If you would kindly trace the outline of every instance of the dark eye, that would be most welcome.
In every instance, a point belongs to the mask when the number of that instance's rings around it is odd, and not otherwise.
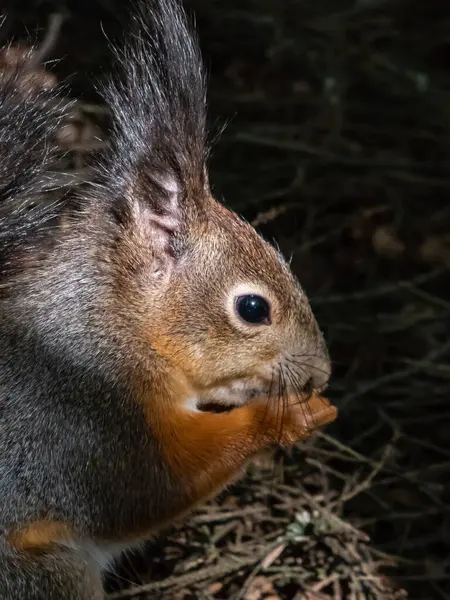
[[[239,296],[236,300],[236,310],[241,319],[248,323],[255,324],[270,324],[271,321],[270,316],[270,305],[264,298],[257,295],[245,295],[243,296]]]

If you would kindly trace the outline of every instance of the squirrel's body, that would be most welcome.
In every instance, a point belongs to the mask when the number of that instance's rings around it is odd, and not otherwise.
[[[254,453],[272,443],[290,444],[307,435],[310,427],[332,419],[333,411],[317,393],[328,381],[329,363],[322,337],[305,296],[281,256],[246,223],[212,199],[205,167],[204,126],[204,87],[199,53],[176,1],[157,0],[136,17],[138,33],[119,55],[124,80],[110,87],[107,95],[113,114],[112,146],[99,166],[90,191],[83,195],[68,227],[56,228],[49,222],[59,208],[26,208],[39,193],[48,163],[48,145],[64,114],[53,92],[18,92],[17,79],[0,86],[0,565],[0,597],[5,600],[102,599],[101,572],[113,555],[139,542],[224,488]],[[224,413],[206,410],[210,403],[229,405]],[[20,119],[10,127],[11,106]],[[20,152],[13,151],[15,141],[21,141]]]

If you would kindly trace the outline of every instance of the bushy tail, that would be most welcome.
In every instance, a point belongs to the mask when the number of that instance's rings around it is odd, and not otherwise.
[[[96,188],[103,187],[108,205],[112,204],[111,199],[127,198],[131,194],[135,196],[148,180],[156,179],[158,185],[169,185],[168,191],[172,194],[168,208],[174,204],[173,189],[182,198],[189,194],[193,197],[204,188],[206,148],[205,137],[206,106],[204,73],[196,36],[183,10],[181,0],[135,0],[133,19],[126,41],[116,52],[116,75],[103,93],[112,112],[112,127],[109,151],[100,163]],[[21,90],[19,73],[14,77],[2,82],[0,73],[0,281],[17,246],[34,246],[35,236],[52,215],[48,203],[30,202],[36,195],[44,192],[45,175],[51,161],[51,140],[66,113],[54,91]]]
[[[43,192],[46,174],[52,160],[52,139],[65,116],[67,110],[56,92],[23,85],[23,73],[19,68],[15,73],[6,77],[0,73],[0,273],[2,273],[17,245],[23,244],[30,235],[38,229],[41,224],[50,218],[50,209],[46,203],[35,202],[36,198]]]

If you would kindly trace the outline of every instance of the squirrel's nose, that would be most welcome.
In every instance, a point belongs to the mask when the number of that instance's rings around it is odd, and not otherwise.
[[[320,389],[326,386],[331,374],[331,364],[327,353],[323,356],[314,356],[305,358],[305,367],[309,375],[309,381],[308,385],[314,390]]]
[[[326,386],[331,375],[331,363],[327,345],[325,339],[317,321],[310,308],[305,315],[305,310],[298,312],[299,318],[298,327],[295,333],[294,343],[291,347],[291,353],[290,369],[295,369],[295,386],[298,391],[308,396],[314,391],[320,390]]]
[[[297,381],[302,383],[302,392],[309,394],[314,390],[320,390],[326,386],[331,375],[331,364],[328,352],[324,343],[321,343],[318,348],[316,347],[314,353],[305,351],[296,355],[295,359],[296,369],[298,376]]]

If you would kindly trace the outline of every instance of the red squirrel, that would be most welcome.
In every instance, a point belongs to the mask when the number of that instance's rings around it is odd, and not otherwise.
[[[205,124],[205,79],[196,37],[178,0],[157,0],[137,6],[129,39],[116,53],[117,74],[104,93],[112,114],[111,145],[96,165],[93,181],[79,195],[69,226],[59,227],[54,222],[64,205],[42,202],[45,178],[52,159],[51,142],[66,113],[55,89],[22,89],[19,72],[0,82],[0,477],[3,502],[0,507],[0,597],[5,600],[93,600],[103,598],[102,571],[117,553],[142,541],[224,488],[255,453],[270,445],[290,445],[308,436],[312,428],[335,419],[336,411],[321,395],[329,379],[330,363],[324,340],[304,292],[280,253],[265,241],[248,223],[214,199],[208,181]]]

